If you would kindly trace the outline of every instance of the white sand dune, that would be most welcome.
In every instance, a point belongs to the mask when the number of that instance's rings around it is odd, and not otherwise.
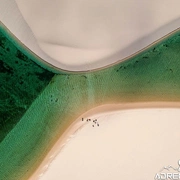
[[[68,70],[79,71],[99,68],[108,65],[124,58],[136,52],[172,31],[178,28],[180,23],[180,15],[179,11],[180,1],[176,0],[172,2],[168,0],[150,1],[139,0],[133,1],[129,0],[79,0],[75,1],[69,0],[56,0],[52,1],[46,0],[33,0],[29,1],[19,0],[0,0],[0,20],[26,45],[34,52],[44,59],[45,61],[49,62],[55,66]]]
[[[103,180],[108,180],[112,179],[116,180],[123,179],[152,180],[156,174],[165,166],[171,165],[175,167],[178,165],[180,146],[180,136],[179,129],[180,123],[179,119],[180,115],[179,103],[175,104],[165,104],[164,108],[157,108],[161,104],[145,103],[147,104],[121,105],[108,105],[96,108],[83,115],[86,118],[98,119],[99,126],[96,126],[92,121],[88,122],[81,121],[81,117],[71,126],[56,144],[38,170],[31,178],[30,180],[35,180],[40,175],[40,180],[57,180],[61,179],[72,180],[83,180],[85,179],[90,180],[94,179]],[[47,165],[48,160],[53,162]],[[177,107],[175,108],[166,108],[171,106]],[[154,105],[155,108],[149,108]],[[108,108],[110,111],[106,111]],[[131,108],[136,107],[136,109]]]

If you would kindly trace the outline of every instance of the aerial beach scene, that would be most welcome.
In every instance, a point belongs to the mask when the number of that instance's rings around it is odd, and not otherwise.
[[[92,145],[93,140],[88,140],[94,134],[86,135],[94,132],[108,135],[103,139],[113,139],[113,128],[115,133],[117,126],[122,134],[117,136],[124,145],[121,146],[122,153],[125,153],[123,157],[127,160],[127,164],[132,162],[127,159],[129,150],[135,146],[126,149],[125,143],[128,139],[123,141],[121,138],[134,133],[142,135],[136,138],[142,137],[151,140],[160,138],[156,142],[163,138],[167,140],[168,135],[170,133],[177,143],[180,137],[178,133],[178,123],[180,100],[180,82],[179,78],[180,56],[180,31],[178,27],[167,33],[140,50],[118,61],[107,64],[101,67],[93,68],[88,70],[84,69],[75,71],[61,68],[48,61],[43,60],[41,56],[36,54],[17,38],[5,24],[1,21],[0,28],[0,59],[1,105],[0,158],[0,179],[4,180],[39,179],[50,179],[55,180],[61,177],[61,171],[56,172],[52,171],[53,176],[48,174],[58,158],[63,155],[67,161],[70,154],[65,157],[65,150],[76,140],[81,137],[87,137],[87,141]],[[167,158],[170,159],[169,164],[176,166],[178,158],[178,143],[172,146],[173,141],[168,141],[169,145],[177,149],[177,152]],[[167,137],[159,133],[157,137],[156,129],[166,129],[170,127]],[[163,156],[158,159],[162,161],[157,164],[157,172],[169,162],[161,160]],[[157,152],[161,154],[165,141],[159,146],[155,143],[153,149],[157,148]],[[82,146],[76,145],[80,149],[70,148],[70,149],[78,152],[86,146],[85,141],[81,141]],[[142,163],[146,163],[146,157],[140,154],[137,158],[141,157]],[[144,136],[140,133],[143,127],[147,129],[151,127],[152,131],[142,131]],[[121,127],[116,124],[117,119],[120,119]],[[138,126],[134,128],[138,123],[143,125],[138,131]],[[107,127],[111,127],[112,137],[109,133]],[[71,176],[64,176],[66,180],[74,178]],[[91,172],[94,176],[98,176],[98,172]],[[152,124],[145,124],[143,119],[148,122],[152,122]],[[139,170],[137,170],[135,180],[138,176]],[[81,177],[85,178],[88,174],[86,173]],[[153,123],[157,123],[155,130]],[[127,131],[124,127],[131,127]],[[141,115],[136,114],[136,109]],[[119,178],[114,174],[114,179]],[[164,113],[158,115],[159,111]],[[170,119],[173,123],[169,125]],[[79,176],[74,175],[77,180]],[[123,118],[128,120],[123,122]],[[151,135],[156,133],[156,137]],[[141,144],[141,148],[146,147]],[[126,173],[126,168],[122,171]],[[67,171],[62,170],[62,174]],[[111,177],[106,176],[108,180]],[[173,119],[172,115],[177,118]],[[153,115],[155,111],[156,117]],[[164,122],[165,126],[161,126]],[[68,168],[65,169],[69,172]]]

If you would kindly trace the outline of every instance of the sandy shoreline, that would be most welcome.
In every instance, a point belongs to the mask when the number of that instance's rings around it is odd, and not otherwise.
[[[81,119],[82,117],[86,119],[87,118],[98,118],[98,116],[103,116],[107,114],[105,113],[113,113],[120,110],[140,109],[151,108],[180,108],[180,102],[149,102],[145,103],[131,103],[113,104],[109,104],[100,106],[92,109],[81,115],[81,116],[71,123],[71,124],[64,132],[61,137],[60,137],[52,148],[44,159],[40,166],[37,169],[29,179],[30,180],[36,180],[38,179],[47,171],[48,167],[55,158],[60,152],[66,144],[74,135],[74,134],[84,126],[86,121],[82,121]]]

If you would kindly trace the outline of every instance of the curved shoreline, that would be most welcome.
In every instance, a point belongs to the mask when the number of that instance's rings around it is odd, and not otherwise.
[[[131,54],[131,55],[124,58],[108,65],[99,68],[93,69],[92,69],[84,71],[72,71],[59,68],[61,67],[56,67],[49,62],[45,61],[39,56],[31,51],[28,47],[19,40],[6,26],[0,21],[0,25],[3,29],[10,37],[11,41],[13,41],[13,44],[14,42],[16,46],[21,46],[27,49],[29,54],[35,58],[39,59],[38,60],[44,68],[49,70],[55,73],[62,73],[75,74],[79,74],[91,72],[95,72],[101,70],[107,69],[108,68],[113,67],[113,66],[135,57],[136,56],[151,48],[156,45],[160,42],[165,40],[171,36],[179,32],[180,30],[180,28],[175,29],[175,30],[170,32],[166,35],[162,37],[145,47],[135,53]],[[37,62],[36,62],[36,63],[40,64]]]
[[[145,109],[167,109],[172,108],[172,109],[176,108],[180,108],[180,102],[175,103],[173,102],[146,102],[142,103],[130,103],[114,104],[110,104],[99,106],[88,111],[81,115],[80,117],[73,121],[67,129],[65,129],[61,137],[57,140],[55,144],[48,153],[41,164],[28,180],[35,180],[40,178],[48,169],[52,162],[55,158],[61,151],[66,144],[75,134],[78,131],[85,125],[85,120],[83,123],[81,120],[82,116],[84,118],[97,118],[97,116],[104,116],[107,114],[112,113],[123,110]]]

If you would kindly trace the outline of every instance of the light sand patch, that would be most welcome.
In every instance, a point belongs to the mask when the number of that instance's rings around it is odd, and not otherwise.
[[[37,179],[38,175],[42,176],[42,180],[49,180],[47,179],[56,180],[59,178],[67,179],[67,178],[71,179],[73,177],[67,175],[64,171],[75,173],[72,167],[74,165],[77,172],[78,170],[76,167],[84,169],[82,163],[86,163],[84,165],[87,169],[87,165],[93,166],[94,161],[90,159],[98,158],[96,163],[99,164],[106,153],[108,158],[106,165],[102,167],[100,171],[97,175],[100,173],[100,177],[97,179],[103,179],[101,172],[103,172],[103,168],[107,169],[108,160],[113,166],[114,157],[109,156],[109,154],[115,155],[115,156],[124,154],[122,161],[118,160],[119,165],[114,162],[114,169],[121,164],[121,167],[128,172],[126,160],[132,163],[132,156],[136,162],[135,164],[136,168],[132,171],[138,176],[138,173],[140,173],[139,168],[146,173],[147,171],[141,163],[151,162],[152,169],[148,171],[151,175],[155,173],[155,169],[159,170],[164,162],[164,166],[168,163],[175,164],[178,159],[177,153],[180,149],[180,145],[176,144],[180,138],[180,133],[178,133],[177,128],[180,123],[178,119],[180,116],[180,103],[136,103],[132,104],[104,105],[91,110],[86,113],[73,122],[69,128],[68,128],[48,154],[41,165],[30,179],[31,180]],[[92,127],[92,122],[81,121],[81,117],[87,118],[98,119],[100,126]],[[91,171],[91,176],[86,170],[82,176],[78,172],[74,176],[78,175],[80,179],[86,176],[93,177],[95,172]],[[106,143],[110,143],[114,142],[113,147],[107,148]],[[152,159],[152,155],[154,159],[159,159],[159,162],[154,166],[155,161]],[[106,148],[105,154],[99,154],[104,148]],[[116,146],[116,142],[120,143],[122,147]],[[79,159],[73,157],[74,151]],[[110,169],[108,173],[111,174],[114,170]],[[132,139],[132,144],[128,143]],[[169,150],[174,150],[171,154]],[[109,132],[109,137],[107,136],[107,132]],[[140,153],[141,147],[143,153]],[[101,146],[97,145],[102,142]],[[89,147],[88,151],[85,147]],[[65,159],[68,163],[65,164]],[[176,150],[172,148],[177,147]],[[165,159],[161,158],[165,156]],[[120,174],[116,174],[118,177]],[[81,159],[81,154],[83,155]],[[150,178],[151,176],[146,176]],[[116,178],[114,174],[114,178]],[[175,108],[168,108],[173,107]]]

